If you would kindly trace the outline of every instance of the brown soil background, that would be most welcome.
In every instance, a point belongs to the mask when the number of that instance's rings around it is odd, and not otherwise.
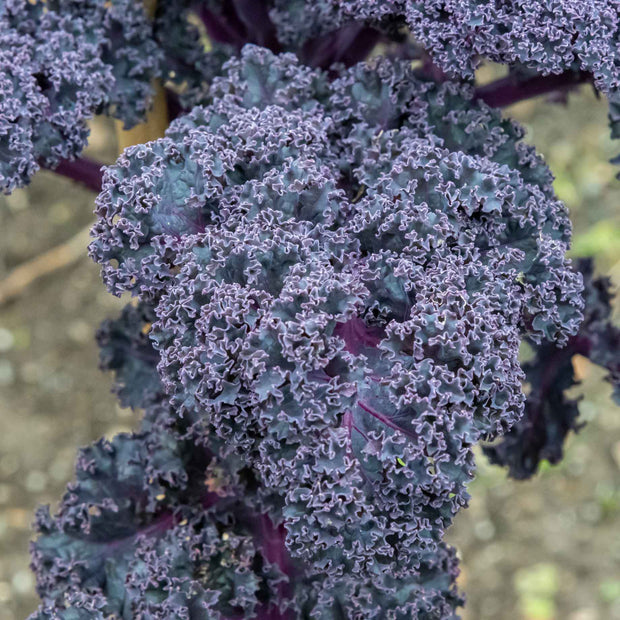
[[[578,367],[585,381],[574,393],[583,395],[581,409],[586,428],[568,441],[565,461],[557,467],[546,466],[536,478],[525,483],[506,480],[505,472],[479,459],[479,476],[471,487],[471,507],[460,514],[448,537],[458,548],[463,560],[461,582],[469,600],[464,617],[469,620],[620,620],[620,411],[609,399],[611,388],[601,380],[602,373],[583,360]],[[138,414],[118,408],[110,391],[111,378],[98,372],[94,332],[101,320],[117,313],[123,304],[104,290],[97,268],[88,258],[85,254],[72,265],[35,282],[15,300],[0,307],[0,620],[23,619],[37,607],[34,579],[29,570],[28,544],[34,507],[42,503],[56,503],[71,476],[76,449],[100,437],[132,429]],[[528,140],[536,145],[556,175],[556,190],[570,208],[575,227],[575,254],[596,255],[599,272],[610,274],[620,284],[620,185],[608,160],[620,150],[608,137],[605,102],[586,91],[571,97],[569,107],[549,105],[539,100],[515,106],[510,112],[528,126]],[[0,280],[18,265],[67,240],[92,220],[93,194],[48,172],[39,173],[29,188],[0,199]],[[89,154],[106,162],[113,161],[116,147],[110,124],[96,119]]]

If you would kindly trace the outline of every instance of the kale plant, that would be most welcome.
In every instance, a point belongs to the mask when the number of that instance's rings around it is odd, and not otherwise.
[[[110,292],[135,297],[119,318],[104,322],[98,334],[102,368],[113,372],[120,404],[145,412],[139,429],[81,450],[75,476],[55,515],[39,509],[31,558],[42,603],[32,619],[135,618],[240,619],[455,619],[464,600],[456,584],[458,561],[443,537],[458,511],[468,503],[467,486],[475,474],[474,448],[480,441],[492,462],[507,466],[514,477],[530,477],[542,459],[558,462],[567,433],[580,427],[577,404],[563,393],[575,382],[571,359],[576,352],[607,368],[617,396],[620,389],[620,332],[610,321],[609,281],[594,277],[591,262],[566,259],[572,233],[567,210],[554,194],[551,173],[533,148],[522,141],[524,130],[495,107],[542,93],[563,93],[586,81],[609,97],[611,130],[617,138],[620,77],[620,9],[614,0],[566,0],[345,2],[172,0],[153,7],[126,0],[0,0],[1,81],[0,122],[0,183],[6,192],[26,183],[41,165],[86,181],[99,192],[90,251]],[[105,112],[131,126],[143,120],[158,89],[167,96],[169,125],[165,135],[128,148],[102,174],[79,155],[88,137],[87,118]],[[474,70],[486,59],[508,65],[508,76],[480,88]],[[518,353],[525,343],[535,353],[521,366]]]

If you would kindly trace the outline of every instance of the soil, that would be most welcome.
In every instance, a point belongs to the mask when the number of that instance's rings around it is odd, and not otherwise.
[[[575,392],[584,395],[580,410],[588,425],[568,442],[565,459],[558,467],[545,466],[539,476],[527,482],[508,481],[503,470],[488,465],[481,455],[478,478],[471,486],[471,507],[460,514],[448,537],[463,557],[461,583],[469,599],[464,617],[469,620],[620,620],[620,410],[610,402],[610,387],[602,381],[602,372],[581,360],[578,366],[584,382]],[[71,476],[76,449],[100,437],[131,430],[138,415],[118,407],[110,391],[111,378],[98,372],[94,332],[101,320],[117,313],[124,303],[105,292],[96,266],[87,258],[85,249],[79,261],[35,282],[15,300],[0,307],[0,620],[23,619],[37,607],[34,578],[29,570],[28,544],[34,511],[38,504],[56,504]],[[557,176],[556,189],[569,206],[575,224],[577,249],[596,255],[599,268],[620,283],[620,186],[608,161],[620,148],[608,140],[605,103],[587,92],[571,97],[570,107],[552,106],[540,101],[519,105],[511,111],[528,125],[528,138],[545,156]],[[92,220],[94,194],[48,172],[38,174],[28,189],[0,199],[0,280],[19,264],[71,238]],[[94,124],[90,155],[104,161],[113,161],[115,145],[110,125],[98,119]]]

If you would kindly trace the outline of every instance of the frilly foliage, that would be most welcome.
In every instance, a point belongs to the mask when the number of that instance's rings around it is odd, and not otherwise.
[[[45,602],[32,619],[133,617],[180,618],[262,618],[271,620],[301,618],[334,618],[345,613],[347,596],[354,595],[359,613],[396,608],[421,589],[429,599],[415,602],[423,618],[438,609],[447,618],[458,600],[452,582],[457,569],[453,551],[441,544],[415,579],[403,583],[393,579],[390,584],[400,586],[396,594],[368,583],[364,588],[331,590],[324,574],[311,574],[302,563],[291,558],[285,546],[286,530],[278,504],[262,494],[242,457],[221,458],[194,436],[189,427],[162,399],[152,396],[163,392],[158,387],[152,392],[144,391],[133,403],[146,408],[139,433],[118,435],[111,441],[101,441],[80,453],[75,479],[53,519],[45,507],[37,514],[38,539],[32,547],[33,565],[38,575],[38,589]],[[127,307],[119,318],[102,326],[102,366],[114,370],[120,391],[129,376],[142,377],[145,385],[152,386],[157,382],[156,353],[143,339],[150,326],[150,310],[144,305]]]
[[[578,333],[570,338],[566,346],[561,348],[550,342],[534,346],[535,356],[523,366],[530,389],[523,416],[498,444],[483,448],[491,462],[508,467],[511,476],[518,479],[529,478],[536,472],[541,460],[545,459],[554,464],[563,458],[563,444],[569,432],[580,430],[578,401],[565,396],[565,391],[577,384],[573,367],[573,357],[578,354],[609,371],[607,379],[613,386],[613,399],[620,405],[620,329],[612,323],[610,283],[607,278],[594,278],[592,260],[582,259],[576,264],[584,279],[585,316]]]
[[[0,190],[8,192],[27,183],[40,166],[54,168],[62,160],[75,158],[87,144],[88,132],[86,121],[96,114],[107,113],[123,121],[126,129],[142,121],[153,100],[153,80],[158,77],[167,84],[182,107],[190,107],[205,97],[210,80],[221,71],[222,64],[248,40],[277,49],[281,47],[266,7],[261,3],[238,3],[234,9],[217,3],[182,0],[159,2],[154,17],[146,16],[142,0],[0,0],[0,83],[2,95],[0,102]],[[201,28],[195,22],[201,18],[211,27],[212,50],[207,52]],[[342,59],[329,54],[333,46],[328,42],[322,57],[327,64]],[[234,35],[230,19],[240,31]],[[301,47],[292,46],[292,50],[301,53]],[[220,28],[222,36],[213,33]]]
[[[578,0],[508,0],[453,0],[448,2],[437,0],[374,0],[354,1],[321,0],[317,2],[292,3],[298,11],[277,8],[272,9],[277,17],[283,37],[289,39],[306,36],[307,29],[332,28],[334,23],[363,20],[391,34],[405,26],[421,46],[430,54],[437,65],[454,77],[471,77],[482,59],[488,59],[501,64],[520,65],[544,74],[557,73],[573,69],[591,73],[598,88],[605,92],[620,88],[620,50],[617,43],[620,33],[620,8],[615,0],[595,0],[585,3]],[[299,11],[305,11],[305,19],[299,19]],[[306,24],[306,29],[300,28],[300,24]]]
[[[620,88],[620,52],[618,46],[620,31],[620,10],[615,0],[595,0],[585,3],[579,0],[507,0],[452,0],[448,2],[437,0],[264,0],[228,3],[221,0],[208,0],[202,4],[220,38],[238,47],[241,42],[251,42],[277,51],[297,49],[304,63],[322,65],[327,48],[339,49],[342,60],[361,43],[353,41],[358,29],[365,27],[381,33],[383,39],[401,41],[408,36],[453,78],[471,78],[482,60],[528,68],[543,74],[561,73],[570,69],[591,73],[598,88],[605,93]],[[330,35],[339,30],[350,39],[351,47],[336,45]]]
[[[277,52],[293,52],[305,65],[326,68],[338,62],[349,66],[365,58],[378,41],[412,47],[417,58],[430,54],[435,64],[453,79],[470,80],[482,58],[548,75],[571,71],[589,75],[599,90],[615,97],[620,86],[619,9],[614,0],[576,0],[489,2],[465,0],[450,2],[399,0],[395,1],[269,0],[224,2],[220,0],[174,0],[159,2],[154,17],[147,16],[140,0],[1,0],[0,9],[0,82],[4,96],[0,104],[0,186],[5,192],[27,183],[39,166],[54,167],[63,158],[74,158],[84,148],[87,138],[86,120],[96,113],[106,112],[124,121],[126,128],[142,121],[152,101],[152,78],[162,78],[178,104],[186,110],[209,99],[209,82],[220,73],[227,58],[238,54],[245,43],[253,43]]]
[[[466,487],[474,472],[472,445],[511,429],[523,412],[522,372],[517,361],[520,340],[567,342],[579,325],[581,279],[564,258],[571,232],[565,208],[554,196],[546,166],[520,139],[521,129],[472,97],[471,89],[419,80],[405,62],[379,60],[347,70],[331,81],[323,71],[302,66],[295,57],[248,45],[212,84],[210,103],[175,121],[163,139],[128,149],[105,175],[91,250],[112,292],[130,291],[142,301],[100,331],[103,366],[115,370],[123,402],[146,407],[146,433],[98,445],[81,457],[77,483],[54,520],[42,513],[34,556],[45,610],[66,607],[78,592],[93,594],[103,614],[192,617],[193,608],[208,617],[278,617],[339,618],[450,618],[461,601],[455,589],[456,562],[442,535],[468,498]],[[285,567],[274,567],[236,516],[217,517],[232,501],[248,505],[250,524],[267,518],[278,535],[278,557],[287,558]],[[224,571],[208,567],[212,558],[221,559],[223,534],[250,537]],[[106,533],[113,551],[94,552],[95,521]],[[204,515],[205,480],[219,498]],[[227,523],[226,529],[211,534],[211,514]],[[121,574],[106,577],[106,559]],[[161,394],[163,385],[170,405],[148,396]],[[244,574],[236,598],[228,592]]]
[[[566,209],[553,192],[551,174],[517,126],[480,100],[470,82],[480,57],[506,63],[524,73],[588,72],[599,89],[611,93],[610,122],[617,129],[618,7],[611,1],[581,2],[396,2],[173,1],[161,4],[152,20],[138,2],[92,0],[0,1],[0,85],[0,183],[6,190],[25,183],[37,168],[78,154],[86,142],[85,118],[106,111],[134,125],[148,108],[153,77],[163,78],[186,113],[176,118],[162,139],[128,148],[104,174],[90,250],[111,293],[136,296],[118,319],[105,322],[98,333],[102,368],[114,371],[120,404],[145,410],[140,429],[82,450],[73,482],[55,515],[40,509],[32,559],[43,604],[33,618],[371,619],[454,619],[462,599],[455,584],[459,562],[442,537],[456,514],[468,502],[467,485],[474,475],[473,447],[478,441],[497,441],[488,453],[518,476],[530,475],[540,459],[559,456],[564,435],[576,425],[577,408],[562,393],[573,382],[571,354],[584,351],[618,382],[617,331],[610,327],[608,290],[584,262],[575,270],[565,256],[571,233]],[[413,70],[410,61],[381,58],[357,65],[379,39],[394,56],[408,57],[412,34],[427,71]],[[537,348],[537,358],[521,368],[517,355],[523,340]],[[427,51],[441,71],[462,82],[430,80]],[[527,402],[521,387],[527,377],[533,388]]]
[[[127,0],[35,0],[1,0],[0,5],[0,80],[2,95],[0,102],[0,188],[7,191],[26,183],[39,166],[54,167],[63,158],[73,158],[87,144],[88,132],[85,121],[94,114],[107,110],[130,126],[142,119],[150,104],[151,80],[160,70],[162,56],[152,37],[152,26],[144,13],[141,3]]]

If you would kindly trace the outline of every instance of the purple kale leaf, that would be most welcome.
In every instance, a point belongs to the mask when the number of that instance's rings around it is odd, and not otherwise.
[[[283,560],[279,565],[276,549],[280,533],[266,516],[256,515],[241,499],[212,492],[205,483],[209,454],[198,446],[187,446],[171,428],[157,426],[133,435],[119,435],[110,442],[101,441],[82,452],[78,461],[76,482],[71,484],[55,518],[51,517],[47,508],[39,510],[36,526],[39,536],[32,546],[33,566],[37,574],[37,586],[44,603],[31,618],[134,617],[170,618],[211,617],[242,618],[293,618],[282,611],[292,605],[287,577],[281,568],[290,569]]]
[[[189,441],[205,446],[227,470],[229,477],[285,530],[285,551],[322,588],[311,617],[323,617],[322,605],[365,618],[390,608],[396,617],[451,618],[460,600],[453,585],[457,567],[442,537],[457,511],[468,502],[466,487],[474,472],[473,444],[508,431],[523,413],[522,372],[517,360],[521,340],[565,342],[576,332],[581,316],[581,279],[564,257],[571,235],[566,210],[553,194],[550,173],[533,150],[519,141],[523,130],[474,98],[471,88],[420,81],[406,62],[380,60],[346,70],[331,81],[327,73],[300,65],[296,57],[247,45],[213,82],[210,102],[173,122],[165,138],[127,150],[105,176],[90,254],[102,265],[105,282],[115,294],[129,291],[155,308],[150,337],[160,357],[158,369],[171,404],[170,415]]]
[[[524,364],[526,379],[532,388],[526,400],[524,416],[497,444],[483,448],[492,463],[508,467],[510,476],[519,479],[526,479],[535,474],[542,460],[555,464],[563,458],[563,443],[570,431],[577,432],[580,428],[578,401],[570,398],[564,392],[577,384],[572,359],[577,354],[584,356],[609,371],[607,379],[614,387],[613,398],[620,405],[620,328],[611,322],[611,306],[610,281],[606,278],[595,278],[593,274],[593,262],[589,259],[581,259],[575,267],[584,277],[584,320],[577,334],[570,337],[566,346],[561,348],[550,342],[535,345],[535,357]]]
[[[23,0],[7,0],[0,4],[0,82],[2,94],[0,101],[0,188],[7,192],[27,183],[40,165],[53,168],[64,158],[73,158],[86,146],[89,131],[85,122],[95,114],[107,111],[131,126],[142,120],[151,103],[153,78],[161,72],[162,55],[153,37],[153,26],[144,13],[143,4],[129,0],[79,2],[72,0],[27,1]]]
[[[148,336],[151,324],[155,317],[153,309],[145,304],[126,306],[118,319],[104,321],[97,333],[97,341],[100,348],[100,365],[102,370],[110,370],[114,372],[115,378],[114,390],[122,406],[137,408],[146,408],[151,404],[162,400],[163,388],[156,368],[159,358]]]
[[[89,134],[84,120],[105,102],[106,84],[112,78],[110,70],[101,60],[103,31],[101,25],[89,23],[88,19],[67,15],[47,8],[42,2],[35,3],[8,0],[0,5],[0,148],[0,188],[6,192],[26,183],[42,162],[46,166],[56,165],[61,158],[70,156],[85,146]]]
[[[520,65],[544,75],[563,73],[574,69],[591,73],[599,90],[606,92],[620,88],[620,55],[618,44],[620,33],[620,9],[616,0],[596,0],[586,3],[576,0],[487,1],[483,0],[397,0],[386,3],[382,0],[348,1],[323,0],[318,2],[294,3],[296,10],[274,8],[283,35],[295,39],[318,27],[324,32],[350,20],[361,21],[382,29],[392,37],[405,25],[417,43],[423,47],[437,65],[454,78],[472,77],[482,59],[509,65]]]

